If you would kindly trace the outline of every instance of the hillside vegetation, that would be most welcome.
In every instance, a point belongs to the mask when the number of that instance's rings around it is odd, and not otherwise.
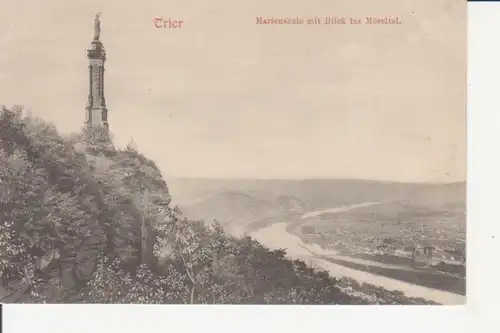
[[[0,109],[0,302],[49,302],[146,303],[191,303],[358,304],[380,303],[399,304],[420,304],[425,302],[378,289],[367,294],[359,290],[363,287],[355,284],[341,285],[325,271],[317,270],[300,261],[288,259],[284,250],[270,250],[249,237],[238,238],[227,235],[217,220],[210,223],[185,219],[179,208],[172,206],[168,187],[156,165],[133,148],[118,150],[97,130],[90,132],[86,131],[68,138],[61,137],[54,126],[34,117],[24,115],[20,108]]]

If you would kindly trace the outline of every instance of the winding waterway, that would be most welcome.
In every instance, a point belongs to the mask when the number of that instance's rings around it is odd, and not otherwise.
[[[325,250],[316,244],[306,244],[297,236],[287,231],[288,222],[279,222],[251,232],[251,236],[263,244],[272,249],[286,249],[289,256],[293,258],[302,260],[308,263],[322,268],[328,271],[332,276],[353,278],[360,283],[366,283],[382,287],[388,290],[397,290],[402,292],[408,297],[422,298],[445,305],[452,305],[465,304],[465,296],[453,293],[421,286],[391,278],[362,271],[342,266],[322,259],[326,257],[361,262],[366,260],[362,260],[340,256],[334,251]],[[318,216],[325,213],[332,213],[348,211],[357,208],[380,204],[381,203],[363,203],[350,206],[346,206],[305,213],[301,219]],[[384,264],[370,261],[370,264],[379,266]]]

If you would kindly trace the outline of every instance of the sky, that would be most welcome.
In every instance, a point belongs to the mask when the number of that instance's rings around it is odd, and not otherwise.
[[[466,2],[454,0],[307,0],[258,0],[239,2],[229,0],[195,1],[148,0],[134,1],[0,0],[0,105],[21,104],[34,114],[54,123],[62,134],[78,131],[84,123],[88,89],[88,60],[85,53],[93,38],[93,19],[96,12],[101,12],[101,40],[106,50],[105,91],[110,128],[118,146],[123,147],[133,138],[140,151],[157,163],[166,177],[296,178],[353,178],[410,182],[449,182],[465,180],[466,36]],[[401,25],[257,25],[256,16],[271,17],[350,17],[383,16],[400,17]],[[181,29],[157,29],[152,22],[155,16],[184,21]]]

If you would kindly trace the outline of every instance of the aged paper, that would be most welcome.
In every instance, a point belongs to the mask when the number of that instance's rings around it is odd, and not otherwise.
[[[346,304],[465,304],[466,58],[466,2],[454,0],[306,1],[255,0],[250,2],[145,0],[140,2],[36,0],[3,0],[0,16],[0,102],[2,106],[0,133],[0,302],[13,303]]]

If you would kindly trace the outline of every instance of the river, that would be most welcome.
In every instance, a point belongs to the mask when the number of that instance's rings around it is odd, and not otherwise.
[[[307,263],[320,267],[328,271],[332,276],[353,278],[360,283],[367,283],[381,287],[390,290],[397,290],[402,292],[408,297],[418,297],[439,303],[445,305],[454,305],[465,304],[465,296],[449,292],[416,285],[395,279],[358,270],[346,267],[321,259],[321,257],[329,257],[334,258],[338,257],[335,251],[331,251],[325,250],[316,244],[306,244],[297,236],[287,231],[287,222],[282,222],[273,224],[264,228],[254,231],[250,235],[257,240],[266,246],[272,249],[286,249],[289,256],[293,258],[302,260]],[[306,213],[301,217],[304,219],[308,217],[318,216],[324,213],[332,213],[346,211],[360,207],[364,207],[378,204],[380,203],[364,203],[359,204]]]

